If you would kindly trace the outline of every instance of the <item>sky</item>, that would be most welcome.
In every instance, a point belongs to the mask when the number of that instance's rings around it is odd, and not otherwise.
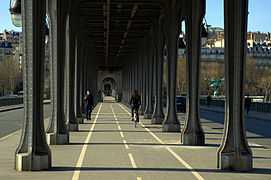
[[[249,8],[248,27],[248,31],[252,31],[253,32],[257,31],[264,32],[271,32],[271,0],[249,0]],[[207,24],[212,26],[215,27],[219,27],[223,28],[224,26],[224,13],[223,4],[224,0],[206,0],[206,16]],[[0,32],[4,32],[4,29],[10,30],[21,31],[21,28],[19,28],[15,27],[12,23],[11,18],[9,11],[9,0],[0,0]]]

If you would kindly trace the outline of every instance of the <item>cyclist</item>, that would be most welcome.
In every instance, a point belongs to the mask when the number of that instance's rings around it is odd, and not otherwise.
[[[139,94],[137,90],[134,90],[133,94],[130,101],[131,109],[131,113],[132,111],[131,116],[131,121],[135,120],[133,119],[134,115],[134,111],[138,112],[139,107],[141,104],[140,98]],[[137,120],[136,120],[138,123],[139,119],[138,115],[137,114]]]

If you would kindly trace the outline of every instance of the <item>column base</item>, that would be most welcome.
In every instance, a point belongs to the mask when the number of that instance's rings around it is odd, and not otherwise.
[[[69,142],[69,136],[68,132],[67,134],[61,134],[47,133],[46,136],[46,140],[48,145],[55,145],[68,144]]]
[[[148,113],[144,113],[144,119],[151,119],[152,115],[152,112],[146,112]]]
[[[162,129],[163,132],[180,132],[180,124],[163,124]]]
[[[17,153],[15,157],[15,169],[18,171],[32,171],[37,170],[37,171],[41,170],[48,169],[51,167],[51,160],[49,155],[47,154],[43,154],[33,155],[32,160],[31,157],[28,153]]]
[[[74,131],[78,131],[78,124],[69,124],[69,131],[76,132]]]
[[[204,134],[188,133],[182,133],[182,142],[184,145],[199,146],[205,145],[205,138]]]
[[[142,109],[139,110],[139,115],[144,115],[144,110]]]
[[[252,161],[252,155],[250,154],[244,153],[239,156],[234,152],[230,152],[232,153],[224,153],[220,154],[220,168],[221,170],[238,171],[246,171],[244,172],[252,171],[253,168],[252,167],[253,162]]]
[[[78,117],[76,118],[78,123],[79,124],[83,124],[84,122],[83,123],[83,118]]]
[[[151,121],[151,124],[162,124],[162,123],[164,119],[164,117],[153,117]]]

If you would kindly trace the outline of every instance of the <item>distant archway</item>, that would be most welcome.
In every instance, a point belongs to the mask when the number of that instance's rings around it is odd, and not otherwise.
[[[102,83],[103,91],[104,95],[109,96],[114,96],[116,92],[117,88],[117,84],[114,78],[110,77],[105,77],[107,78],[104,78]]]

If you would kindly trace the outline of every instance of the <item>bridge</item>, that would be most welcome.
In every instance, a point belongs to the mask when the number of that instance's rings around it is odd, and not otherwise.
[[[192,165],[181,157],[182,151],[189,152],[187,155],[197,158],[200,148],[203,152],[200,156],[210,157],[208,149],[210,143],[206,138],[214,138],[207,135],[200,118],[199,91],[199,81],[202,20],[205,14],[205,0],[109,0],[105,1],[91,0],[80,0],[76,1],[68,0],[22,0],[21,6],[24,49],[23,53],[24,103],[23,128],[20,141],[15,153],[15,169],[19,171],[28,171],[50,169],[54,170],[54,159],[63,158],[60,162],[61,166],[72,148],[70,145],[81,145],[82,149],[76,166],[56,169],[54,171],[74,171],[73,178],[77,179],[81,171],[101,170],[103,172],[109,169],[101,167],[81,167],[85,156],[90,156],[89,163],[99,163],[100,159],[96,159],[86,152],[87,147],[94,143],[98,151],[100,146],[113,145],[117,150],[101,148],[105,155],[111,154],[116,160],[103,158],[109,165],[117,160],[124,163],[113,166],[113,170],[131,171],[131,169],[115,168],[128,166],[121,158],[130,158],[132,168],[142,167],[137,165],[137,161],[129,151],[125,152],[123,147],[137,146],[133,140],[142,137],[149,141],[151,148],[141,156],[141,163],[149,168],[153,165],[159,167],[158,163],[166,164],[168,158],[175,158],[175,162],[167,165],[174,167],[181,165],[189,170],[180,170],[190,178],[205,179],[199,174],[205,166],[194,161]],[[225,124],[221,142],[217,152],[212,149],[213,154],[217,159],[211,158],[212,169],[240,171],[253,171],[253,155],[246,136],[244,116],[244,78],[246,54],[245,45],[247,26],[248,0],[224,0],[225,32],[225,50],[226,90]],[[186,23],[187,77],[187,108],[184,125],[180,124],[176,108],[177,49],[182,20]],[[129,133],[130,139],[126,139],[127,144],[119,138],[115,143],[113,138],[125,133],[118,129],[128,116],[127,108],[133,89],[138,89],[141,95],[142,101],[140,113],[145,120],[141,124],[141,129],[131,130],[131,126],[122,128],[128,131],[139,131],[135,133]],[[51,85],[51,110],[48,123],[48,128],[44,131],[43,101],[44,73],[45,26],[46,16],[49,24],[50,67]],[[88,88],[94,93],[96,107],[95,112],[95,120],[90,125],[84,120],[82,112],[84,94]],[[162,107],[162,78],[164,49],[166,49],[167,81],[167,106],[165,112]],[[122,104],[104,104],[98,102],[101,90],[110,90],[114,93]],[[100,127],[102,133],[108,120],[111,124],[108,135],[95,132],[95,127]],[[160,156],[158,152],[152,160],[152,150],[161,148],[169,156]],[[170,144],[171,140],[176,143],[175,134],[179,134],[178,145],[186,146],[177,151],[173,150],[177,143]],[[158,132],[153,132],[148,126],[151,122],[156,127]],[[85,141],[78,132],[83,131],[86,137]],[[141,140],[135,141],[140,146],[145,146]],[[53,151],[58,146],[69,148]],[[92,134],[97,136],[96,141],[91,141]],[[165,171],[159,168],[152,171]],[[155,164],[153,160],[161,161]],[[190,154],[192,149],[195,154]],[[96,124],[100,122],[105,125]],[[176,173],[180,172],[177,168]]]

